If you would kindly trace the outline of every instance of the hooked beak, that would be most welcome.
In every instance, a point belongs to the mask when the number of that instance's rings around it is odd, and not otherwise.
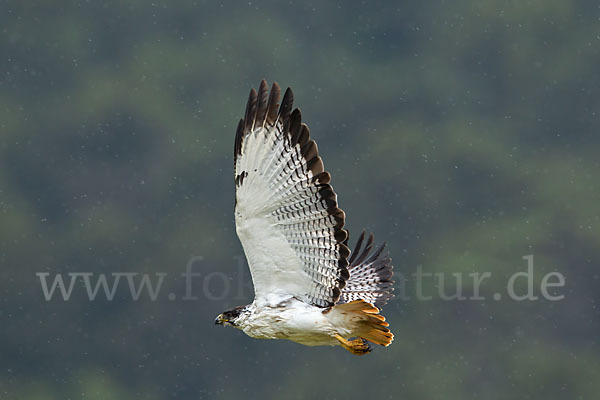
[[[216,318],[215,321],[215,325],[224,325],[225,322],[228,322],[223,318],[223,314],[219,314]]]

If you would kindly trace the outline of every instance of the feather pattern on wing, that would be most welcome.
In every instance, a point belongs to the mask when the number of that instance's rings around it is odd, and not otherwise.
[[[393,274],[391,259],[388,254],[384,254],[385,243],[371,254],[374,238],[372,232],[363,247],[365,236],[365,231],[363,231],[356,244],[349,260],[349,272],[350,276],[345,287],[343,289],[338,303],[348,303],[353,301],[362,299],[380,308],[387,303],[387,301],[393,297],[393,280],[391,279]]]
[[[315,142],[310,139],[308,127],[302,123],[300,109],[292,110],[293,92],[288,88],[279,106],[280,87],[274,83],[269,95],[267,83],[262,80],[258,93],[253,88],[250,93],[244,118],[239,123],[235,139],[234,156],[236,192],[236,230],[247,257],[254,285],[256,300],[276,304],[288,298],[293,297],[319,307],[330,307],[338,301],[348,276],[348,261],[349,251],[345,243],[348,233],[343,229],[345,214],[337,205],[337,198],[330,184],[330,175],[325,171]]]

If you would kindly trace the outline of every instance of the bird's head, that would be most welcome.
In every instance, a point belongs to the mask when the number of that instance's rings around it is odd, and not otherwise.
[[[215,324],[218,325],[239,327],[238,323],[241,317],[247,309],[247,306],[239,306],[224,312],[218,315],[215,320]]]

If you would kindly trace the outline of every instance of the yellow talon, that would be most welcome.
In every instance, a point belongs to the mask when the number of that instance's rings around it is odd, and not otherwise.
[[[336,334],[335,337],[340,343],[343,348],[356,355],[363,355],[369,353],[373,349],[369,345],[367,341],[361,338],[359,338],[352,340],[347,340],[338,334]]]

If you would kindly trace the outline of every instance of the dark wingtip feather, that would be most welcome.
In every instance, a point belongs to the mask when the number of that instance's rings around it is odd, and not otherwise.
[[[246,108],[244,120],[245,127],[244,128],[244,133],[247,133],[251,131],[256,116],[257,106],[257,92],[253,87],[250,92]]]
[[[355,247],[355,250],[353,256],[353,260],[350,266],[356,266],[364,262],[372,248],[373,243],[374,239],[374,234],[370,233],[365,245],[363,249],[357,246],[360,244],[362,245],[366,232],[364,230],[359,241]]]
[[[300,134],[302,127],[301,116],[301,112],[299,108],[295,108],[290,117],[290,126],[289,130],[290,136],[290,141],[293,146],[297,143],[297,139]]]
[[[308,161],[307,164],[307,170],[311,171],[313,176],[315,176],[321,174],[324,170],[324,166],[322,160],[319,156],[317,156]]]
[[[317,146],[315,141],[313,140],[309,140],[308,142],[301,147],[301,154],[306,160],[310,160],[317,156],[318,154],[318,146]]]
[[[278,116],[279,121],[283,124],[290,118],[290,114],[292,110],[294,97],[292,90],[288,87],[285,92],[283,97],[279,111]]]
[[[255,126],[259,124],[262,126],[268,119],[270,114],[275,119],[277,111],[280,89],[276,82],[274,84],[271,92],[269,96],[267,82],[263,79],[260,84],[258,94],[253,87],[250,91],[244,115],[237,127],[234,145],[234,166],[237,161],[237,157],[241,155],[244,136],[252,131]]]
[[[236,132],[234,147],[234,166],[238,156],[241,155],[244,130],[244,120],[240,118]]]
[[[271,89],[266,108],[267,110],[266,121],[269,125],[273,125],[275,123],[279,106],[279,101],[280,97],[281,89],[277,82],[274,82]]]
[[[313,177],[313,182],[315,182],[319,185],[322,185],[330,183],[331,177],[331,175],[326,171],[324,171],[319,174]]]
[[[354,261],[360,252],[364,238],[366,233],[365,229],[363,229],[354,247],[354,251],[352,253],[351,258],[347,261],[349,261],[350,265],[354,265]]]
[[[260,84],[258,94],[258,99],[256,119],[255,126],[264,126],[267,112],[268,108],[267,109],[268,99],[268,86],[266,80],[263,79]]]
[[[379,256],[380,256],[384,249],[384,246],[380,246],[369,258],[369,259],[364,262],[369,263],[376,261]]]
[[[304,123],[302,123],[301,126],[300,134],[298,136],[297,142],[301,147],[305,145],[308,141],[310,137],[310,132],[308,126]]]

